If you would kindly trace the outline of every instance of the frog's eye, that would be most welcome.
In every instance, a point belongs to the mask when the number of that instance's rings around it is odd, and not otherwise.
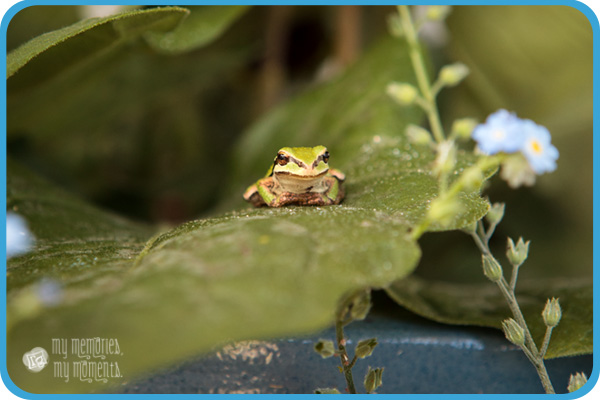
[[[286,165],[289,161],[289,157],[282,153],[279,153],[276,158],[276,163],[282,166]]]
[[[322,155],[322,159],[324,163],[328,163],[328,162],[330,155],[328,151],[327,151]]]

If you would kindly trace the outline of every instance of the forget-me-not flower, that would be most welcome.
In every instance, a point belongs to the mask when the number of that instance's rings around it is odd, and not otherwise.
[[[20,216],[9,211],[6,216],[6,254],[7,258],[22,254],[28,251],[33,241],[33,237],[27,227],[25,220]]]
[[[507,110],[501,109],[488,116],[485,123],[479,125],[473,130],[472,137],[477,143],[480,150],[484,153],[490,155],[501,152],[510,153],[518,151],[521,147],[523,142],[523,137],[519,131],[521,120],[513,113],[508,112]]]
[[[551,137],[549,131],[544,127],[532,121],[519,118],[513,113],[501,109],[488,117],[485,123],[479,125],[473,130],[472,137],[477,143],[479,149],[484,153],[490,155],[498,153],[515,153],[520,152],[525,158],[530,169],[537,175],[554,171],[559,154],[557,149],[551,143]],[[512,163],[509,169],[513,170],[516,164]]]
[[[556,168],[556,161],[559,156],[559,152],[551,143],[551,136],[547,128],[536,124],[530,120],[524,120],[522,126],[524,140],[520,150],[527,159],[529,164],[536,174],[542,174],[546,172],[553,172]]]

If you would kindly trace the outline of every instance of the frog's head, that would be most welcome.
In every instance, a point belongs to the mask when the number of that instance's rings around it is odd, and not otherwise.
[[[285,147],[279,150],[273,165],[273,173],[278,176],[285,175],[290,175],[299,178],[306,178],[310,179],[325,175],[329,169],[328,163],[329,157],[329,153],[324,145],[314,147]]]

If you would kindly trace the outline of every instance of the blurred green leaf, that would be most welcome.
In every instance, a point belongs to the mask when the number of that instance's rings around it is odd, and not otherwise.
[[[58,30],[46,33],[33,39],[10,52],[7,56],[7,78],[15,77],[8,81],[8,90],[12,91],[25,88],[41,82],[66,69],[72,65],[80,63],[144,33],[148,31],[164,32],[172,29],[179,24],[182,19],[190,13],[187,9],[175,7],[165,7],[146,10],[137,10],[102,18],[90,18]]]
[[[223,33],[225,29],[239,18],[248,8],[248,6],[194,6],[187,8],[190,10],[190,14],[177,28],[170,32],[166,33],[160,33],[148,32],[145,37],[152,47],[161,52],[176,54],[192,50],[205,45],[214,40]]]
[[[10,51],[26,42],[32,38],[77,22],[81,18],[78,6],[29,6],[16,13],[11,19],[7,28],[6,38],[7,40],[7,51]]]
[[[454,283],[425,279],[414,275],[393,283],[386,291],[393,299],[406,308],[422,316],[442,323],[485,326],[501,329],[502,320],[512,316],[506,302],[497,286],[490,282],[473,284],[467,283]],[[554,329],[546,358],[550,358],[593,353],[593,308],[593,292],[591,282],[585,279],[543,278],[534,280],[524,280],[517,285],[516,293],[523,313],[534,338],[540,347],[546,329],[541,314],[547,299],[551,297],[558,297],[563,311],[563,316],[558,327]]]
[[[119,263],[130,263],[143,247],[143,243],[153,234],[149,227],[131,222],[120,217],[94,207],[35,175],[9,158],[7,162],[7,209],[24,216],[35,237],[35,246],[32,252],[10,260],[7,267],[7,287],[9,292],[44,278],[58,279],[64,283],[77,282],[87,279],[92,279],[101,274],[114,271]]]

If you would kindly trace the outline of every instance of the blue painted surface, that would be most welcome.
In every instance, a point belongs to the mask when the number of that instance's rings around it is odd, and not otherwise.
[[[534,368],[518,348],[507,342],[500,330],[438,324],[403,312],[400,318],[376,314],[361,322],[355,322],[346,327],[346,336],[349,340],[348,348],[353,349],[357,341],[376,336],[379,343],[371,357],[358,361],[354,369],[354,376],[357,387],[361,389],[364,375],[368,366],[385,368],[383,375],[383,386],[378,389],[379,393],[544,393]],[[309,337],[255,342],[203,358],[199,357],[135,382],[131,382],[120,389],[123,393],[311,393],[316,388],[336,387],[342,392],[345,387],[345,380],[338,370],[339,358],[322,359],[312,348],[320,338],[333,340],[336,333],[331,329]],[[592,355],[547,360],[547,367],[558,394],[566,391],[569,375],[577,371],[583,371],[589,375],[592,369]]]

